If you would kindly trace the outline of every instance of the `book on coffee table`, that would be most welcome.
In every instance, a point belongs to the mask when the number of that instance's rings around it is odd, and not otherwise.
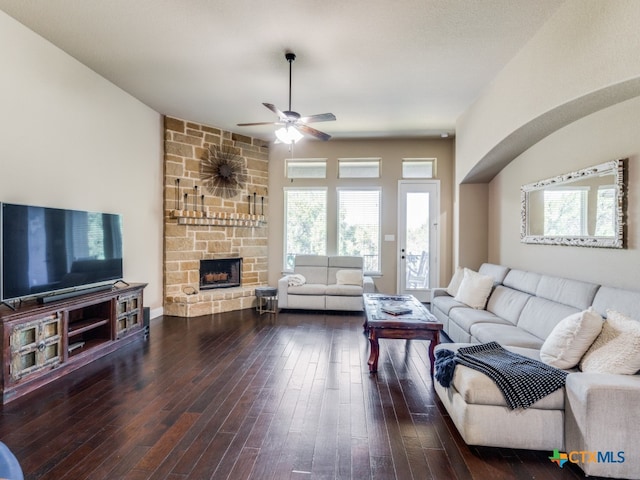
[[[393,315],[402,315],[412,313],[412,309],[404,306],[398,305],[385,305],[381,307],[381,310],[386,313]]]

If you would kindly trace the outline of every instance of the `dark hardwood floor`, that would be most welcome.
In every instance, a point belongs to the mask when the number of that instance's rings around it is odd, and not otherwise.
[[[548,459],[551,452],[466,447],[432,389],[425,341],[380,340],[379,374],[370,377],[367,365],[369,344],[362,332],[362,315],[281,312],[276,319],[249,310],[189,319],[169,317],[152,320],[150,340],[137,342],[29,395],[1,407],[0,439],[10,447],[20,462],[27,479],[263,479],[582,479],[584,474],[572,464],[561,469]]]

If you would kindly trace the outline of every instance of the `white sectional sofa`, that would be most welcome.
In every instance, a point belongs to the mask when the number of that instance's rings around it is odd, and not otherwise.
[[[580,372],[577,367],[570,370],[565,387],[540,400],[527,409],[510,410],[500,391],[489,377],[463,365],[456,365],[451,386],[446,388],[434,381],[436,391],[466,443],[476,445],[568,452],[602,452],[591,455],[572,455],[586,474],[618,478],[640,478],[640,457],[638,453],[640,442],[640,375],[626,375]],[[431,305],[432,313],[444,324],[444,331],[455,343],[441,344],[436,348],[455,350],[463,346],[496,341],[509,350],[540,360],[541,347],[556,325],[567,316],[591,307],[604,318],[610,308],[634,319],[640,319],[640,292],[625,290],[569,279],[534,273],[491,264],[483,264],[478,273],[493,277],[494,285],[484,309],[473,309],[448,294],[444,288],[434,291]]]
[[[373,278],[363,275],[363,257],[351,256],[296,255],[293,275],[286,275],[278,281],[278,308],[284,309],[328,310],[345,311],[363,311],[363,293],[373,293],[375,289]]]

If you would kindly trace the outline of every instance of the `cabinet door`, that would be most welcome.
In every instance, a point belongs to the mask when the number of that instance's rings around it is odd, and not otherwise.
[[[62,342],[62,316],[59,312],[39,319],[16,325],[12,328],[10,339],[11,362],[10,367],[11,379],[15,381],[36,373],[50,368],[62,362],[63,355]]]
[[[117,338],[121,338],[137,329],[141,327],[142,319],[141,296],[137,294],[118,298],[117,303],[116,333]]]

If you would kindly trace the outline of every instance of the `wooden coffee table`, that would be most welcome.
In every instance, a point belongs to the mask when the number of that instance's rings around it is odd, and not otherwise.
[[[370,342],[370,354],[368,362],[370,374],[377,372],[379,349],[378,339],[382,338],[395,339],[417,339],[430,341],[428,351],[432,377],[434,373],[434,348],[439,342],[439,334],[443,327],[424,305],[411,295],[363,294],[366,317],[364,327]],[[388,307],[398,307],[405,308],[411,312],[395,315],[383,311]]]

